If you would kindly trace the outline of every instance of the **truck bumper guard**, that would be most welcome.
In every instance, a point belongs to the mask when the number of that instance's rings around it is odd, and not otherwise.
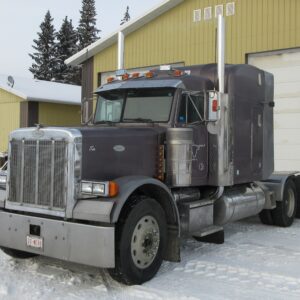
[[[67,261],[103,268],[113,268],[115,265],[115,228],[112,226],[96,226],[50,219],[23,215],[11,213],[4,211],[0,211],[0,246],[38,254]],[[38,248],[28,246],[28,241],[36,240]]]

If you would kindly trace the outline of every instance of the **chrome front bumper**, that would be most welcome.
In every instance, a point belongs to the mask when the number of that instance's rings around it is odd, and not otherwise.
[[[67,261],[104,268],[113,268],[115,265],[115,229],[113,226],[105,227],[87,225],[43,218],[16,214],[4,211],[0,211],[0,246],[38,254]],[[30,233],[30,225],[37,225],[40,229],[40,236],[43,240],[43,249],[38,249],[26,246],[26,240]]]

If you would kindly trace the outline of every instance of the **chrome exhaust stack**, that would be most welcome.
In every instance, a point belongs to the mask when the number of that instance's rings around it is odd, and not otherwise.
[[[125,37],[123,32],[121,30],[118,34],[118,64],[117,68],[119,71],[124,70],[124,52],[125,48],[124,47],[124,43]]]
[[[219,88],[219,92],[224,94],[225,90],[225,50],[226,46],[225,37],[225,20],[223,16],[219,14],[218,19],[217,41],[218,45],[218,72]]]

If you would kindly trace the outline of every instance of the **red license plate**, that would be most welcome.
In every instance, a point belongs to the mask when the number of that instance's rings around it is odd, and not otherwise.
[[[43,249],[43,238],[31,236],[27,236],[26,243],[28,247],[39,249]]]

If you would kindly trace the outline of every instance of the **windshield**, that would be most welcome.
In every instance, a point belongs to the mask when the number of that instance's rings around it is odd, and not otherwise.
[[[168,122],[170,115],[173,97],[174,95],[174,89],[134,89],[136,90],[114,91],[103,93],[99,96],[95,116],[94,123],[111,122]]]

